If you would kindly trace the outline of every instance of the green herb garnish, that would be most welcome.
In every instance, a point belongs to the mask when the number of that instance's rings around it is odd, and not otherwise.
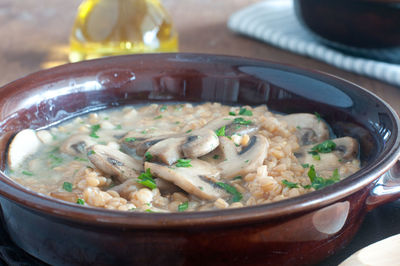
[[[309,168],[309,164],[302,164],[301,166],[304,168]]]
[[[52,153],[48,155],[50,156],[49,157],[51,161],[51,168],[57,167],[58,166],[62,164],[63,160],[62,158],[57,156]]]
[[[126,142],[130,142],[131,143],[136,141],[136,138],[134,137],[128,137],[123,140]]]
[[[239,115],[250,116],[254,115],[253,114],[251,110],[247,110],[246,108],[241,108],[239,112]]]
[[[146,209],[145,212],[152,213],[153,213],[155,212],[150,209]]]
[[[335,169],[331,177],[329,178],[325,178],[318,176],[313,165],[312,164],[308,172],[308,175],[311,182],[311,185],[309,186],[304,186],[304,188],[307,188],[312,187],[316,189],[317,190],[340,181],[340,177],[337,169]]]
[[[181,212],[182,212],[188,209],[189,203],[188,205],[188,201],[187,201],[183,203],[182,202],[179,206],[178,204],[178,211]]]
[[[155,189],[157,186],[154,179],[153,180],[152,175],[150,171],[150,168],[148,168],[145,172],[141,173],[138,177],[137,183],[141,184],[151,189]]]
[[[163,105],[160,109],[161,112],[163,112],[167,110],[167,106],[165,105]]]
[[[318,112],[314,112],[314,114],[316,117],[319,123],[321,120],[321,116]]]
[[[219,159],[219,155],[217,154],[212,157],[212,158],[216,160]]]
[[[291,182],[285,179],[283,181],[282,179],[282,184],[283,184],[288,187],[291,188],[298,188],[298,184],[296,183]]]
[[[151,153],[147,152],[145,154],[145,161],[151,161],[153,159],[153,155]]]
[[[231,111],[230,110],[229,115],[234,116],[236,116],[236,113]]]
[[[72,191],[73,186],[72,183],[68,182],[64,182],[62,188],[63,186],[63,189],[69,192],[73,192]]]
[[[85,201],[84,200],[79,198],[77,201],[77,204],[82,205],[86,204],[85,203]]]
[[[245,125],[249,125],[253,122],[250,120],[246,120],[240,117],[241,118],[235,118],[233,123],[236,124]]]
[[[174,166],[179,167],[192,167],[191,163],[190,165],[191,159],[178,159],[176,165]]]
[[[97,125],[92,125],[91,128],[91,132],[89,136],[93,138],[99,138],[99,135],[98,137],[97,132],[100,128],[100,124],[95,124]]]
[[[34,174],[32,172],[24,170],[23,172],[22,170],[22,174],[29,176],[33,176]]]
[[[222,188],[227,192],[233,196],[232,201],[235,202],[239,202],[242,198],[243,197],[241,193],[237,191],[238,190],[234,187],[226,183],[220,182],[216,182],[217,185]]]
[[[192,132],[192,129],[188,130],[185,132],[188,133]]]
[[[87,162],[88,162],[88,160],[84,158],[81,158],[77,156],[73,158],[75,159],[74,160],[78,161]]]
[[[88,156],[96,154],[94,150],[89,150],[87,153]]]
[[[157,115],[159,116],[154,117],[154,120],[161,119],[162,117],[162,115]]]
[[[237,176],[233,178],[233,180],[237,180],[242,179],[242,176]]]
[[[140,174],[138,177],[139,180],[137,180],[138,183],[149,188],[154,189],[157,187],[156,181],[153,178],[153,177],[150,172],[150,168],[147,168],[146,172]]]
[[[115,129],[119,130],[122,129],[122,125],[118,124],[120,125],[116,125],[115,128]]]
[[[219,136],[225,136],[225,132],[226,126],[224,126],[220,128],[215,131],[216,135]]]
[[[313,156],[311,157],[315,160],[319,160],[317,161],[321,160],[321,158],[319,154],[317,153],[319,152],[313,151],[309,151],[311,152],[307,152]]]
[[[314,146],[313,146],[311,150],[315,152],[322,153],[327,153],[332,152],[336,147],[336,143],[331,140],[327,140],[323,142]]]

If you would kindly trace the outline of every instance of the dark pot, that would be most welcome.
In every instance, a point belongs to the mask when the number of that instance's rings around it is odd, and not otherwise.
[[[304,25],[314,33],[326,40],[331,42],[343,44],[356,47],[369,48],[391,48],[400,46],[400,1],[396,0],[295,0],[294,3],[297,15]]]
[[[143,265],[153,264],[194,265],[244,265],[296,265],[316,263],[346,245],[358,229],[366,212],[399,196],[398,160],[399,156],[399,119],[391,107],[371,93],[353,84],[323,73],[268,62],[225,56],[186,54],[154,54],[116,57],[66,65],[32,74],[0,88],[1,120],[0,124],[1,170],[6,168],[6,149],[10,139],[16,132],[25,128],[42,128],[90,110],[152,101],[156,102],[181,101],[197,102],[214,101],[229,104],[267,105],[273,110],[284,113],[303,112],[318,112],[332,127],[337,136],[349,135],[360,140],[362,169],[346,179],[327,188],[295,198],[271,204],[229,210],[188,213],[130,213],[83,207],[43,196],[23,188],[0,173],[0,200],[5,226],[14,242],[30,254],[48,263],[56,265],[84,264]]]

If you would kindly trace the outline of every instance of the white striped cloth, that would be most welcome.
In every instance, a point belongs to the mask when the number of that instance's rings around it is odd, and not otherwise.
[[[228,21],[228,28],[234,32],[248,36],[270,44],[289,51],[314,58],[348,71],[378,79],[395,85],[400,86],[400,65],[366,58],[353,56],[334,49],[319,42],[317,38],[306,30],[296,18],[292,0],[267,0],[247,7],[231,15]],[[388,58],[392,55],[400,56],[400,49],[356,49],[342,46],[351,52],[351,49],[359,54],[373,54],[382,58]]]

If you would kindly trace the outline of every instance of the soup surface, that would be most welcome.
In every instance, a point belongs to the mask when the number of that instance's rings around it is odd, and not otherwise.
[[[195,211],[241,207],[273,202],[301,195],[330,185],[356,172],[360,167],[357,141],[349,137],[330,139],[329,126],[316,114],[304,114],[279,115],[271,113],[265,105],[253,108],[249,106],[234,107],[212,102],[194,106],[187,103],[173,105],[153,104],[91,113],[46,130],[35,131],[30,129],[24,130],[17,134],[10,145],[8,155],[9,175],[13,180],[30,189],[58,199],[82,205],[124,211],[169,212]]]

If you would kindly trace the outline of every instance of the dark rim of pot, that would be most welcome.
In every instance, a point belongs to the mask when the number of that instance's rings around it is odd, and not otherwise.
[[[23,80],[35,80],[42,75],[51,72],[63,73],[76,66],[83,66],[88,67],[109,60],[117,60],[128,57],[148,57],[165,58],[178,56],[189,59],[203,58],[201,59],[214,58],[242,63],[257,64],[286,70],[308,76],[317,76],[323,78],[324,82],[334,82],[362,92],[375,100],[385,107],[394,122],[392,146],[387,153],[382,155],[377,159],[353,175],[337,183],[323,189],[292,198],[277,202],[240,208],[195,212],[169,213],[144,213],[116,211],[90,207],[85,207],[55,199],[37,193],[25,188],[8,178],[4,172],[0,171],[0,190],[4,197],[32,210],[44,213],[60,219],[74,221],[79,223],[94,224],[113,227],[158,229],[181,228],[188,226],[205,227],[235,225],[251,223],[302,213],[321,207],[344,198],[368,185],[391,168],[400,156],[400,140],[398,132],[400,127],[400,121],[395,111],[384,101],[374,94],[350,82],[333,75],[314,70],[296,67],[291,65],[240,57],[203,54],[177,53],[179,54],[170,54],[133,55],[99,59],[60,66],[55,68],[40,71],[29,75],[6,85],[4,87],[12,86]]]

